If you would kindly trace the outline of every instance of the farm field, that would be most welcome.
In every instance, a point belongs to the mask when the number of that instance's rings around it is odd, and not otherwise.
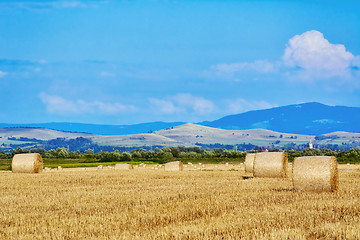
[[[149,165],[129,171],[114,170],[109,168],[99,170],[95,168],[79,169],[67,169],[55,172],[44,172],[40,174],[14,174],[8,171],[0,171],[0,202],[1,206],[0,219],[0,239],[241,239],[360,239],[360,165],[339,165],[339,191],[335,193],[296,192],[292,190],[291,170],[287,179],[245,178],[244,168],[243,164],[206,164],[204,169],[200,171],[188,165],[182,172],[165,172],[161,166],[157,171],[154,165]]]

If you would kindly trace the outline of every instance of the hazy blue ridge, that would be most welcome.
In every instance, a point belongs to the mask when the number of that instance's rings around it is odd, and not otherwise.
[[[252,111],[234,115],[227,116],[211,122],[201,123],[202,125],[212,127],[224,129],[230,129],[234,130],[239,129],[252,129],[259,128],[271,130],[279,132],[303,134],[309,135],[324,134],[336,131],[360,132],[360,107],[332,106],[328,106],[320,103],[312,102],[310,103],[298,104],[285,106],[262,110]]]
[[[313,135],[324,134],[337,131],[356,132],[360,132],[360,107],[332,106],[328,106],[320,103],[312,102],[310,103],[297,104],[262,110],[251,111],[239,114],[226,116],[214,121],[205,121],[197,124],[216,128],[233,130],[254,129],[261,128],[286,133]],[[173,127],[185,124],[185,122],[155,122],[127,125],[105,125],[77,123],[63,123],[16,124],[0,123],[0,128],[9,127],[38,127],[62,131],[81,132],[104,135],[120,135],[144,133]]]
[[[89,133],[103,135],[124,135],[131,134],[146,133],[151,131],[155,131],[185,124],[184,122],[155,122],[145,123],[130,125],[105,125],[95,124],[73,123],[60,122],[58,123],[45,123],[31,124],[16,124],[0,123],[0,128],[13,127],[36,127],[56,130],[60,131],[79,132]]]

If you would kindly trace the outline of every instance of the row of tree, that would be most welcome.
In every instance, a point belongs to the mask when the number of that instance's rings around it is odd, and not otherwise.
[[[11,159],[15,154],[24,153],[39,153],[44,158],[75,159],[91,159],[102,162],[136,161],[151,161],[164,162],[176,159],[183,160],[207,160],[219,162],[226,160],[243,161],[247,153],[245,152],[220,148],[212,149],[202,149],[198,146],[194,147],[188,147],[180,146],[178,147],[170,147],[156,148],[153,150],[135,149],[130,152],[121,152],[117,150],[110,152],[102,152],[94,153],[94,149],[88,149],[84,152],[76,151],[72,152],[65,148],[60,148],[48,150],[48,151],[42,148],[36,148],[29,150],[18,147],[10,153],[0,152],[0,159]],[[338,162],[349,163],[360,163],[360,149],[351,149],[348,151],[336,152],[330,149],[325,148],[321,149],[312,149],[306,148],[300,151],[294,150],[286,151],[291,162],[295,157],[306,156],[333,156],[337,157]],[[281,151],[278,149],[272,149],[271,151]],[[248,151],[252,153],[257,151]]]

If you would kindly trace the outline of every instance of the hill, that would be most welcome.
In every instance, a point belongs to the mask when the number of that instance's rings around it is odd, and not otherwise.
[[[244,144],[271,145],[276,143],[284,145],[293,142],[300,144],[306,144],[310,139],[314,139],[315,136],[295,134],[286,134],[263,129],[241,130],[228,130],[220,129],[194,124],[186,124],[162,130],[156,131],[152,133],[114,136],[96,136],[93,141],[101,145],[111,145],[115,146],[120,144],[123,146],[175,146],[182,145],[186,146],[205,145],[215,144],[230,145]]]
[[[234,115],[227,116],[211,122],[199,123],[206,126],[224,129],[252,129],[259,128],[281,132],[314,135],[330,133],[335,131],[360,132],[360,107],[330,106],[314,102],[310,103],[298,104],[248,112]]]
[[[59,138],[65,138],[69,139],[81,137],[87,138],[91,138],[95,136],[92,134],[84,133],[80,133],[66,132],[49,129],[41,128],[24,128],[20,127],[18,128],[0,128],[0,139],[16,139],[25,138],[30,139],[45,140],[49,140]]]
[[[254,149],[256,146],[268,148],[293,149],[301,149],[307,146],[309,140],[313,141],[315,147],[329,147],[333,149],[348,149],[360,146],[360,133],[340,132],[335,132],[322,135],[307,135],[283,133],[264,129],[232,130],[220,129],[194,124],[184,124],[179,126],[168,128],[150,133],[133,134],[125,135],[100,135],[81,133],[66,132],[40,128],[4,128],[0,129],[0,148],[4,151],[9,151],[18,147],[35,148],[55,149],[59,147],[66,147],[73,151],[79,150],[83,151],[89,148],[95,149],[98,151],[112,151],[116,149],[128,151],[130,149],[142,147],[152,148],[154,146],[199,146],[209,148],[236,148],[246,150]]]

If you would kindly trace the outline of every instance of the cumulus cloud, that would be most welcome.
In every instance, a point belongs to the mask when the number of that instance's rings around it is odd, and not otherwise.
[[[271,74],[285,80],[297,81],[311,83],[319,83],[329,89],[335,88],[346,85],[352,88],[360,88],[360,56],[357,56],[347,50],[343,44],[335,44],[328,41],[320,31],[312,30],[290,38],[284,50],[283,56],[276,61],[260,60],[249,62],[240,62],[212,65],[209,71],[205,72],[205,77],[216,77],[229,78],[233,80],[238,80],[240,76],[248,79],[258,79],[258,76],[265,76]]]
[[[276,64],[271,62],[267,60],[256,60],[258,61],[250,62],[241,62],[225,64],[218,64],[211,67],[212,71],[220,75],[233,75],[236,73],[241,72],[245,72],[266,73],[272,73],[277,71],[277,67]]]
[[[309,77],[317,77],[329,78],[338,76],[341,77],[349,76],[355,57],[352,53],[346,51],[345,46],[341,44],[332,44],[326,39],[324,37],[322,33],[314,30],[310,30],[300,35],[293,36],[289,41],[284,53],[283,58],[284,64],[289,67],[296,67],[301,69]]]
[[[0,71],[0,78],[2,78],[6,76],[7,74],[7,72]]]
[[[242,98],[238,98],[234,100],[228,100],[227,103],[228,108],[227,111],[230,114],[236,114],[254,110],[266,109],[276,107],[277,105],[272,104],[265,101],[259,100],[261,101],[251,100],[247,100]]]
[[[49,95],[45,93],[40,93],[39,97],[43,103],[46,107],[47,112],[60,115],[77,114],[84,114],[88,113],[93,114],[106,114],[110,115],[128,112],[132,112],[137,111],[135,107],[131,105],[126,105],[118,103],[107,103],[100,101],[94,101],[88,102],[80,99],[76,100],[69,100],[59,96],[53,95]]]
[[[184,94],[179,94],[169,97],[163,98],[165,99],[151,98],[149,99],[150,105],[160,113],[163,114],[170,114],[187,113],[192,112],[199,115],[204,115],[209,114],[213,112],[215,108],[213,102],[207,99],[189,94],[183,93]]]

